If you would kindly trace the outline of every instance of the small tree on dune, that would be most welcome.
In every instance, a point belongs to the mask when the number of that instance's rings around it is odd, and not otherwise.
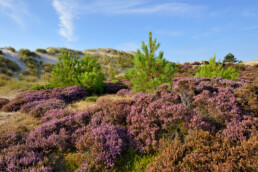
[[[142,45],[142,52],[138,49],[136,54],[134,58],[134,68],[131,69],[126,72],[126,77],[128,77],[132,83],[133,85],[133,90],[137,92],[153,92],[157,87],[163,83],[171,82],[172,77],[173,79],[173,75],[175,72],[175,65],[168,62],[163,56],[164,52],[160,51],[157,57],[155,53],[158,49],[160,47],[160,43],[157,43],[156,37],[153,41],[152,37],[152,33],[150,31],[149,34],[149,41],[147,46],[143,40]]]
[[[223,62],[230,62],[234,63],[238,62],[238,61],[232,53],[228,53],[224,58]]]

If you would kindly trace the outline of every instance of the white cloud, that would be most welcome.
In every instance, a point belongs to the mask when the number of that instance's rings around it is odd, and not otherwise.
[[[76,1],[68,0],[53,0],[53,2],[52,4],[59,16],[60,23],[59,25],[60,29],[59,30],[59,34],[66,38],[68,41],[72,41],[76,40],[76,38],[74,32],[74,25],[73,21],[75,17],[76,17],[78,13],[77,14],[78,7]]]
[[[97,0],[91,3],[85,4],[85,8],[87,13],[94,13],[115,14],[148,14],[153,13],[168,14],[178,16],[196,16],[200,14],[200,13],[204,8],[204,6],[196,5],[191,5],[186,3],[174,2],[163,3],[155,4],[150,4],[151,1],[143,0],[136,0],[126,1],[112,0],[106,1],[108,0]]]
[[[22,27],[24,28],[26,26],[25,23],[25,19],[30,16],[30,14],[27,8],[27,5],[21,0],[0,0],[0,13],[1,13],[11,18]]]

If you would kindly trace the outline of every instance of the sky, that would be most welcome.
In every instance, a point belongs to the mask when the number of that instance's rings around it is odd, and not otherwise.
[[[183,62],[207,60],[215,55],[217,59],[223,59],[226,54],[233,53],[237,59],[244,61],[258,59],[258,0],[0,0],[0,47],[12,46],[16,49],[25,48],[32,50],[39,48],[56,47],[65,47],[80,50],[96,48],[111,48],[128,51],[135,51],[141,47],[142,41],[148,42],[148,32],[151,31],[153,35],[161,45],[159,50],[164,52],[164,57],[170,61],[183,63]]]

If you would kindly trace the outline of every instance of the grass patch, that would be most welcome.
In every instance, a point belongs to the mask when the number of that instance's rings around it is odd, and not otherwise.
[[[34,129],[40,124],[39,120],[27,114],[22,113],[18,112],[12,113],[0,112],[0,135],[9,132],[15,132],[13,131],[22,132],[26,132],[30,131]]]
[[[88,97],[84,100],[87,102],[96,102],[98,99],[98,97],[96,97],[90,96],[92,97]]]

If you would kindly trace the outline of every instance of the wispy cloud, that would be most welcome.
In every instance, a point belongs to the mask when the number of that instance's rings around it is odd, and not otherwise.
[[[53,2],[52,4],[59,16],[60,23],[59,25],[60,29],[59,30],[59,34],[66,38],[68,41],[72,41],[76,40],[76,37],[74,33],[74,18],[78,15],[77,10],[78,12],[78,8],[77,1],[75,0],[53,0]]]
[[[29,11],[26,4],[21,0],[0,0],[0,13],[1,13],[11,18],[23,28],[26,27],[26,23],[25,25],[26,17],[27,19],[30,15]]]
[[[86,4],[85,5],[86,12],[91,13],[95,13],[116,14],[148,14],[152,13],[167,14],[178,16],[195,16],[200,14],[200,13],[204,8],[204,6],[198,5],[193,5],[186,3],[176,2],[158,3],[160,4],[150,3],[154,1],[140,0],[123,1],[115,0],[108,0],[110,1],[102,0],[96,0],[96,1]]]
[[[60,23],[59,26],[60,26],[59,33],[69,41],[77,40],[76,39],[74,32],[75,31],[74,20],[78,15],[87,14],[102,14],[106,15],[139,14],[157,14],[179,16],[191,16],[189,17],[198,16],[203,10],[205,6],[196,5],[192,5],[187,3],[175,2],[171,2],[167,1],[166,3],[154,3],[158,1],[150,0],[123,0],[125,1],[117,0],[91,0],[87,1],[75,0],[53,0],[52,4],[59,16]],[[173,36],[177,36],[175,32]],[[173,33],[170,33],[171,36]]]

